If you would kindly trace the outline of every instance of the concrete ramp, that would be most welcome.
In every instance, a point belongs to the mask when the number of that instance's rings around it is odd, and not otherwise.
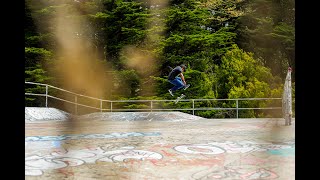
[[[42,121],[47,121],[56,120],[63,121],[68,119],[68,118],[72,115],[68,113],[57,109],[55,108],[37,107],[25,107],[25,122]]]
[[[192,115],[186,113],[178,112],[108,112],[100,113],[102,112],[98,113],[93,113],[85,115],[80,116],[77,118],[82,119],[89,119],[100,120],[119,121],[189,121],[205,119],[201,117]]]
[[[44,121],[64,121],[70,118],[71,116],[81,120],[85,120],[87,119],[94,120],[117,121],[190,121],[206,119],[201,117],[192,115],[186,113],[178,112],[100,112],[92,113],[84,115],[76,116],[55,108],[35,107],[25,107],[25,122]]]

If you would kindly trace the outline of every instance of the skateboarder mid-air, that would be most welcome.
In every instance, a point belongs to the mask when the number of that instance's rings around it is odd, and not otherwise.
[[[180,64],[182,65],[176,67],[172,69],[168,76],[168,80],[171,84],[175,85],[170,89],[168,90],[171,95],[174,96],[174,92],[182,88],[185,90],[191,85],[186,83],[183,73],[184,72],[186,71],[186,66],[184,64]],[[178,77],[179,76],[181,77]]]

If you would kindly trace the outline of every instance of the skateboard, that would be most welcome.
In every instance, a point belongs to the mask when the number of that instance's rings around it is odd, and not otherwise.
[[[177,98],[175,101],[175,104],[179,102],[182,98],[186,97],[186,95],[182,94],[178,97]]]
[[[185,90],[189,87],[190,87],[190,84],[188,84],[182,89]]]

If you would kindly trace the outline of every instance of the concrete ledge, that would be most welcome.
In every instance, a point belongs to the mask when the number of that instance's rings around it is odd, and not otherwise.
[[[68,119],[68,118],[72,115],[68,113],[61,110],[59,110],[55,108],[37,107],[25,107],[25,122],[40,121],[56,120],[63,121]]]

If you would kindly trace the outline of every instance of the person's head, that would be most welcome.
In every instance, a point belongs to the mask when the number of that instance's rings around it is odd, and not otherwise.
[[[186,71],[186,66],[183,64],[180,65],[180,67],[184,70],[182,71]]]

